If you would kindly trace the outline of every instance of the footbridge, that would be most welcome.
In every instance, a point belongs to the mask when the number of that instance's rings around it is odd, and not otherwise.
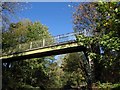
[[[3,53],[1,57],[3,63],[4,62],[9,62],[19,60],[34,58],[42,57],[45,56],[56,55],[68,53],[83,51],[84,53],[86,50],[86,49],[83,45],[83,43],[82,43],[78,45],[76,36],[82,34],[85,32],[71,32],[73,33],[69,33],[60,35],[47,39],[40,40],[34,41],[27,43],[17,45],[14,47],[10,47],[7,53]]]

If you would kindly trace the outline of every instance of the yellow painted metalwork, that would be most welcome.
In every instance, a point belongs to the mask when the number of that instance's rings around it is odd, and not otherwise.
[[[24,56],[33,54],[42,53],[50,51],[58,50],[65,49],[72,47],[76,47],[79,45],[75,42],[71,42],[73,43],[68,43],[59,45],[51,46],[42,48],[38,48],[31,50],[26,51],[21,53],[10,55],[2,56],[1,59],[7,59],[17,56]]]

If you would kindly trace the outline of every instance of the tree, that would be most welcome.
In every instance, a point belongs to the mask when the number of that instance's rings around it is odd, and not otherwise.
[[[27,87],[32,88],[37,87],[42,88],[46,88],[50,85],[47,85],[51,82],[50,81],[49,77],[48,72],[49,67],[48,67],[50,63],[50,60],[54,60],[54,56],[49,56],[51,57],[46,57],[28,60],[17,61],[13,62],[3,63],[3,89],[10,89],[27,88]],[[43,38],[47,40],[52,40],[52,37],[49,32],[47,27],[43,25],[39,22],[32,23],[32,22],[28,20],[24,20],[17,23],[12,23],[10,26],[8,31],[4,32],[3,33],[3,47],[4,53],[8,53],[9,50],[11,53],[14,52],[13,50],[15,50],[15,52],[19,49],[18,48],[17,46],[20,44],[25,45],[25,43],[29,43],[34,40],[42,40]],[[26,45],[24,50],[28,48]],[[36,43],[33,43],[33,47],[35,44]],[[48,43],[49,45],[49,42]],[[12,49],[11,48],[12,46]],[[19,83],[16,83],[17,82]]]
[[[89,47],[88,53],[90,58],[93,60],[94,69],[95,81],[108,82],[106,81],[115,83],[120,81],[116,79],[120,77],[119,72],[120,72],[118,69],[119,65],[117,64],[120,63],[120,55],[119,51],[120,47],[119,41],[120,43],[119,35],[120,35],[118,31],[119,30],[119,26],[120,20],[118,16],[119,16],[120,5],[119,2],[102,2],[98,3],[83,3],[79,5],[74,15],[75,32],[77,30],[81,30],[81,27],[82,28],[89,28],[89,27],[91,28],[87,30],[89,35],[90,34],[93,36],[91,37],[87,37],[79,35],[77,38],[78,38],[79,43],[82,42],[83,42],[86,47]],[[110,77],[113,77],[114,75],[114,80]],[[86,27],[84,25],[85,23]],[[82,29],[83,30],[85,30],[86,29]],[[93,32],[92,34],[90,33]],[[91,25],[92,23],[92,27]],[[109,74],[109,78],[108,76]]]
[[[1,24],[2,26],[2,30],[3,32],[7,30],[12,21],[11,18],[11,16],[13,20],[15,18],[16,19],[20,18],[17,16],[17,13],[25,9],[27,6],[25,2],[19,3],[21,2],[3,2],[5,1],[1,2],[0,7],[0,16],[2,20]]]
[[[6,50],[7,48],[7,52],[8,54],[21,51],[28,50],[26,49],[41,47],[43,44],[43,38],[45,41],[45,45],[52,44],[53,42],[53,41],[52,37],[48,31],[48,28],[40,23],[38,22],[33,23],[28,20],[24,20],[22,21],[21,21],[15,24],[13,23],[11,24],[9,30],[5,32],[3,32],[3,50]],[[30,47],[31,43],[32,41],[32,47]],[[4,54],[4,51],[3,52]]]
[[[77,7],[76,8],[76,12],[73,13],[73,17],[74,21],[73,19],[74,29],[75,32],[81,31],[85,33],[86,33],[86,35],[90,36],[94,34],[97,29],[96,28],[96,23],[95,19],[98,18],[99,21],[100,14],[97,12],[96,11],[96,7],[95,9],[96,3],[79,3],[81,4]]]
[[[103,63],[103,68],[104,66],[103,71],[105,72],[101,74],[104,74],[101,76],[105,78],[104,79],[103,81],[107,81],[115,83],[116,82],[120,82],[120,81],[116,79],[119,78],[120,75],[119,74],[120,71],[118,70],[119,66],[118,63],[120,63],[120,51],[119,53],[120,47],[120,38],[119,40],[120,35],[119,31],[118,31],[120,27],[119,24],[120,24],[120,20],[119,15],[120,15],[119,10],[120,10],[120,6],[119,2],[113,2],[109,3],[102,3],[98,4],[98,7],[100,8],[97,9],[99,13],[102,13],[100,25],[104,27],[97,26],[99,27],[97,28],[103,30],[101,31],[100,40],[100,45],[102,48],[104,52],[103,56],[101,60],[101,63]],[[109,78],[106,74],[106,71],[109,75]],[[114,80],[110,78],[112,77],[114,76]]]
[[[86,81],[87,77],[86,79],[87,75],[84,61],[87,61],[83,53],[81,52],[77,52],[79,53],[70,53],[65,55],[63,59],[62,66],[64,73],[64,77],[67,79],[65,80],[67,85],[69,81],[69,85],[74,87],[75,88],[81,87],[80,86],[82,83],[86,85],[85,83],[88,83]]]

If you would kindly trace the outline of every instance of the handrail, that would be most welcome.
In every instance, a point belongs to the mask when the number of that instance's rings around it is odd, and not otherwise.
[[[41,40],[38,40],[26,43],[16,45],[15,47],[11,47],[7,48],[7,53],[4,52],[4,50],[2,54],[5,55],[11,54],[19,52],[24,52],[24,51],[33,49],[37,48],[41,48],[51,46],[62,44],[69,42],[76,41],[76,36],[80,34],[84,34],[83,33],[82,31],[78,32],[73,32],[65,34],[55,36],[51,38],[45,38]]]

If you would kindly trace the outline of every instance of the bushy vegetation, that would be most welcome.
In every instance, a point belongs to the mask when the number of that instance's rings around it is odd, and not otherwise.
[[[120,26],[120,3],[118,2],[101,2],[97,3],[80,3],[73,15],[74,31],[75,32],[81,31],[86,32],[85,35],[80,35],[76,36],[77,38],[78,45],[82,45],[86,47],[87,47],[87,52],[86,52],[91,60],[90,65],[87,61],[87,58],[85,57],[84,52],[71,53],[64,55],[63,55],[56,61],[54,57],[55,56],[44,57],[42,58],[30,59],[19,61],[4,63],[2,64],[3,70],[3,90],[10,90],[8,89],[16,90],[19,88],[26,89],[24,90],[31,88],[36,90],[40,89],[42,90],[47,88],[51,89],[52,88],[65,88],[63,89],[72,88],[84,88],[82,89],[90,88],[95,88],[119,90],[120,88],[120,34],[119,30]],[[47,26],[43,25],[39,22],[32,22],[29,20],[24,20],[17,23],[11,23],[8,29],[7,30],[3,30],[2,34],[3,36],[2,40],[3,48],[3,53],[10,53],[16,50],[17,51],[18,51],[16,47],[15,49],[10,49],[10,47],[15,47],[19,44],[23,44],[27,42],[28,43],[35,40],[41,40],[44,38],[49,38],[49,41],[52,37],[49,32]],[[51,41],[47,42],[47,43],[51,43]]]

